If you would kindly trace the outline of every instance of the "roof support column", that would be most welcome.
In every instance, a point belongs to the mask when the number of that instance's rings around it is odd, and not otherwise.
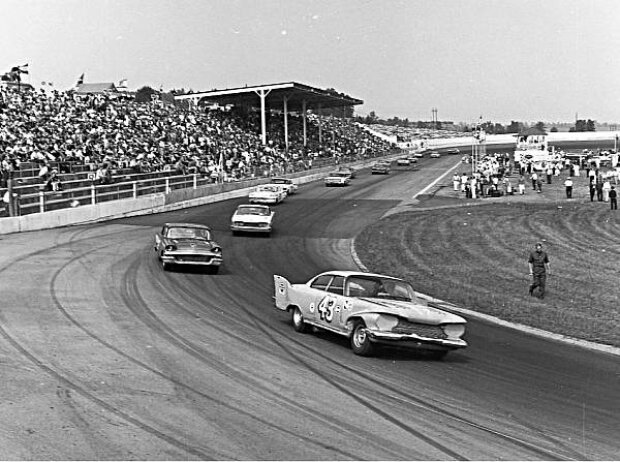
[[[259,96],[261,104],[261,132],[262,144],[265,145],[267,141],[266,132],[265,100],[267,96],[272,90],[268,90],[260,89],[254,92]]]
[[[288,156],[289,148],[288,125],[288,105],[287,107],[288,100],[288,96],[283,96],[283,105],[284,127],[285,147],[285,151]]]
[[[318,103],[318,124],[319,134],[318,132],[319,138],[319,144],[322,148],[323,139],[322,141],[322,122],[321,118],[322,114],[322,107],[321,103]]]
[[[303,144],[305,148],[307,145],[307,104],[306,99],[302,100],[302,110],[303,132]]]

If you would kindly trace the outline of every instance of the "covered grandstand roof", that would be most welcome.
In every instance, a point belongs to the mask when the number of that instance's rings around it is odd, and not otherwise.
[[[268,94],[265,100],[270,109],[281,110],[284,106],[285,97],[288,111],[298,112],[302,111],[304,100],[308,109],[316,108],[320,106],[325,108],[358,105],[363,103],[363,101],[335,91],[321,89],[295,82],[273,84],[241,87],[228,89],[199,92],[176,96],[175,99],[180,100],[187,99],[203,101],[225,105],[259,106],[260,102],[259,94],[263,92]]]

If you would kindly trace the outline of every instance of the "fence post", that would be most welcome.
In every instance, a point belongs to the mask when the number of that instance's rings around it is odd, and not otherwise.
[[[44,191],[39,191],[39,211],[40,213],[44,213],[45,211],[45,195]]]
[[[194,174],[193,177],[193,189],[197,189],[197,176],[198,178],[197,174]]]
[[[166,178],[165,181],[165,192],[166,194],[170,193],[170,185],[169,178]]]
[[[134,181],[133,184],[133,197],[135,200],[138,196],[138,194],[137,181]]]
[[[91,204],[94,205],[96,204],[96,188],[94,182],[91,186]]]

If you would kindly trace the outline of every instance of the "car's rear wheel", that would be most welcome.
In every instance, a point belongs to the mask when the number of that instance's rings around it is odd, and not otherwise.
[[[363,321],[359,321],[354,324],[351,340],[351,347],[353,352],[358,355],[364,356],[368,356],[373,353],[374,347],[367,332],[366,326]]]
[[[308,330],[308,326],[305,322],[303,315],[301,311],[298,307],[292,308],[291,315],[292,323],[295,330],[300,333],[306,333]]]

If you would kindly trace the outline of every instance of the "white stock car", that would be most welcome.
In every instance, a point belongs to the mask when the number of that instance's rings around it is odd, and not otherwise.
[[[248,198],[250,203],[277,204],[283,201],[287,194],[283,187],[281,185],[271,184],[259,185],[251,191]]]
[[[292,179],[278,177],[271,179],[269,184],[274,184],[282,186],[286,191],[288,195],[295,194],[298,189],[298,185],[294,183]]]
[[[326,330],[348,337],[354,354],[371,355],[376,344],[405,346],[424,350],[437,358],[443,358],[449,351],[466,347],[467,343],[461,338],[465,332],[466,320],[459,316],[432,306],[418,297],[412,286],[404,280],[384,275],[354,271],[332,271],[319,274],[306,283],[292,284],[282,276],[274,275],[275,307],[290,312],[294,329],[299,332],[306,332],[310,326]]]
[[[351,180],[351,176],[349,172],[345,171],[334,171],[330,173],[324,179],[325,186],[348,186]]]
[[[275,213],[268,205],[250,204],[243,204],[238,206],[231,218],[231,223],[230,227],[234,235],[240,232],[245,232],[270,234],[273,228],[273,220]]]

